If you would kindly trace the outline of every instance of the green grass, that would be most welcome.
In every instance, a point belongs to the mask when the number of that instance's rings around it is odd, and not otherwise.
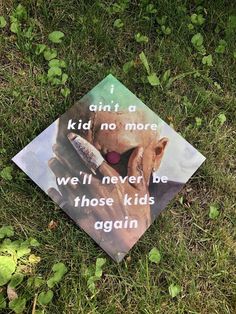
[[[236,312],[236,267],[235,164],[236,60],[233,55],[236,50],[236,26],[230,26],[229,16],[236,15],[235,1],[186,1],[166,0],[158,1],[156,14],[147,14],[145,10],[150,1],[132,1],[123,12],[110,12],[107,8],[112,6],[113,1],[79,1],[73,0],[43,1],[20,1],[27,8],[28,18],[35,22],[35,36],[31,42],[49,44],[47,37],[53,30],[62,30],[66,36],[58,47],[59,58],[66,61],[69,78],[66,84],[72,92],[66,99],[60,94],[60,87],[39,81],[41,75],[46,75],[49,66],[42,56],[36,56],[32,47],[27,48],[28,39],[9,32],[9,16],[17,4],[16,0],[0,7],[0,15],[4,15],[8,23],[0,32],[0,87],[1,145],[5,150],[1,152],[1,168],[13,166],[12,180],[0,179],[0,225],[13,225],[19,237],[32,236],[38,239],[41,244],[36,253],[43,259],[38,265],[38,272],[48,274],[53,264],[59,260],[65,263],[70,270],[56,291],[57,296],[44,312],[53,314],[64,313],[166,313],[223,314]],[[97,293],[93,296],[88,289],[83,269],[95,264],[96,258],[106,256],[83,231],[79,230],[43,192],[9,160],[77,100],[108,74],[112,73],[123,83],[205,155],[207,160],[192,178],[181,193],[158,218],[120,265],[107,258],[102,278],[97,284]],[[153,87],[147,82],[145,70],[138,57],[143,50],[147,56],[152,70],[161,79],[165,71],[169,69],[171,78],[177,77],[169,87],[161,86]],[[203,34],[206,55],[213,54],[213,67],[202,65],[202,55],[191,45],[191,37],[197,33]],[[191,31],[187,28],[192,14],[197,11],[198,2],[205,8],[202,13],[206,19],[205,23]],[[167,15],[166,25],[172,29],[170,36],[155,31],[159,27],[154,17]],[[158,265],[148,262],[148,253],[154,247],[158,247],[162,257]],[[173,283],[180,285],[183,291],[172,300],[167,288]],[[213,203],[219,206],[220,214],[215,220],[209,219],[209,208]],[[227,41],[225,53],[219,54],[214,51],[221,38]],[[149,38],[149,43],[137,43],[133,37],[139,32]],[[134,59],[135,66],[126,74],[122,69],[124,63]],[[46,229],[51,219],[60,223],[54,231]],[[125,25],[119,30],[112,25],[119,17]],[[227,121],[221,126],[218,117],[223,112]],[[26,313],[32,313],[32,302],[28,302]],[[195,118],[202,118],[201,126],[196,125]],[[183,205],[177,200],[183,195]],[[215,82],[221,86],[217,89]]]

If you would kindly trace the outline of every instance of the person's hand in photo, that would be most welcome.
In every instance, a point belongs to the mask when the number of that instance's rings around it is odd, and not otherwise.
[[[139,146],[133,149],[128,161],[127,170],[127,179],[122,182],[120,173],[107,163],[97,149],[84,139],[75,134],[69,134],[69,140],[71,143],[75,142],[74,146],[80,164],[80,168],[70,165],[68,168],[68,162],[65,155],[60,156],[57,147],[59,146],[54,146],[54,151],[57,156],[49,161],[49,166],[57,178],[78,176],[79,184],[74,185],[70,182],[66,185],[58,185],[59,192],[54,189],[49,189],[48,194],[88,233],[95,238],[100,245],[109,246],[110,251],[114,244],[112,240],[107,241],[107,238],[113,238],[123,249],[127,249],[133,245],[149,226],[151,222],[150,205],[156,201],[151,199],[149,193],[149,179],[154,168],[164,150],[160,148],[165,145],[164,140],[157,143],[151,142],[145,149]],[[128,218],[137,223],[133,229],[112,230],[109,235],[102,230],[96,229],[96,222],[117,221],[123,221]],[[102,200],[112,200],[112,204],[105,203],[101,206],[93,207],[89,205],[83,206],[83,197],[87,197],[85,203],[91,199]],[[96,171],[96,175],[92,174],[91,183],[86,185],[82,184],[85,175],[91,174],[91,170]],[[113,178],[114,183],[104,184],[103,177]],[[131,183],[128,179],[132,177]]]
[[[127,167],[127,178],[133,177],[133,183],[130,183],[128,179],[122,183],[120,174],[107,163],[102,156],[99,151],[84,139],[79,136],[76,137],[83,142],[84,151],[87,150],[87,155],[78,154],[78,160],[80,160],[80,168],[74,166],[75,164],[69,166],[65,156],[60,156],[57,149],[58,146],[54,145],[54,152],[56,156],[49,161],[49,166],[57,178],[71,178],[75,176],[80,180],[76,185],[72,184],[69,180],[66,185],[57,185],[60,192],[52,188],[47,193],[63,207],[76,208],[74,200],[78,195],[81,199],[84,194],[88,197],[93,197],[98,198],[102,197],[107,198],[109,197],[114,199],[114,203],[117,208],[113,213],[110,209],[99,211],[102,219],[115,218],[121,214],[128,215],[143,216],[149,223],[150,209],[149,204],[146,204],[138,210],[131,206],[125,205],[123,203],[125,194],[134,199],[136,194],[140,197],[145,195],[149,195],[148,190],[148,181],[145,180],[151,176],[152,167],[148,166],[152,162],[146,157],[144,160],[144,151],[143,147],[138,147],[134,149],[129,158],[129,161]],[[82,184],[84,175],[90,175],[92,170],[96,170],[97,174],[92,177],[91,183],[86,185]],[[100,159],[100,164],[94,169],[90,159],[93,152],[97,155],[95,157]],[[111,177],[115,180],[118,180],[116,184],[111,183],[107,184],[102,184],[102,179],[104,176]],[[83,212],[83,209],[77,209],[75,210]],[[148,157],[152,157],[150,153]],[[144,165],[146,170],[144,173]],[[89,149],[85,147],[88,145]]]

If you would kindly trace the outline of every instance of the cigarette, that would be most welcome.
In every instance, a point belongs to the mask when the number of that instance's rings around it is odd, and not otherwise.
[[[70,133],[67,135],[69,140],[75,149],[78,154],[84,162],[87,167],[95,174],[98,167],[103,163],[104,159],[98,150],[91,144],[86,140],[80,136],[74,133]]]

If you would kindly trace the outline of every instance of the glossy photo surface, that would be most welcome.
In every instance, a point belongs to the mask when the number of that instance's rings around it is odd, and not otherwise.
[[[120,82],[113,75],[109,75],[97,85],[58,119],[54,122],[16,155],[13,160],[23,171],[73,219],[75,223],[94,239],[100,247],[116,261],[121,261],[152,223],[159,214],[175,196],[203,162],[205,157],[168,125]]]

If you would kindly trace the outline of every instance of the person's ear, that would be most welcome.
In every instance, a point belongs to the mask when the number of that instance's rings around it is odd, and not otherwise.
[[[155,152],[156,158],[155,156],[154,170],[157,170],[159,168],[162,158],[164,154],[164,152],[168,142],[168,138],[164,137],[161,139],[160,139],[155,147]]]

